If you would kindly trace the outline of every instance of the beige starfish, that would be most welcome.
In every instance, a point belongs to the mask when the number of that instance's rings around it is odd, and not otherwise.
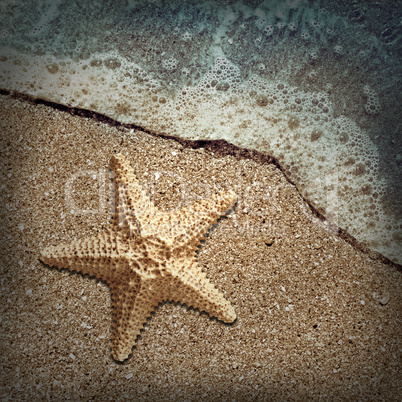
[[[197,247],[207,231],[225,212],[235,204],[237,197],[233,191],[223,191],[208,200],[198,201],[188,207],[168,213],[163,212],[156,207],[139,184],[129,163],[121,154],[112,157],[110,165],[114,175],[116,205],[110,228],[95,236],[65,245],[51,246],[42,251],[40,259],[46,264],[94,276],[108,283],[111,287],[114,312],[114,328],[112,340],[112,354],[115,360],[123,361],[128,357],[146,319],[158,304],[166,300],[185,303],[225,322],[232,322],[237,318],[233,307],[209,281],[198,265],[195,254]]]

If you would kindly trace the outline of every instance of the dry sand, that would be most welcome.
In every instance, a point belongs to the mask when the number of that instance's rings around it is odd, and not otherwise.
[[[396,266],[373,259],[326,229],[314,216],[305,202],[279,169],[266,158],[217,143],[194,149],[189,144],[154,136],[140,131],[113,127],[90,118],[77,116],[43,105],[1,96],[1,333],[1,395],[3,399],[144,400],[309,400],[328,399],[401,400],[401,273]],[[107,226],[109,183],[107,166],[114,152],[125,154],[132,162],[140,181],[153,197],[157,206],[169,210],[207,196],[223,187],[234,189],[240,201],[228,216],[219,220],[199,250],[199,262],[208,273],[210,279],[232,304],[239,318],[233,325],[227,325],[196,310],[170,303],[160,305],[134,347],[132,356],[123,364],[116,363],[110,356],[112,313],[109,288],[101,282],[64,270],[51,269],[38,261],[39,251],[45,246],[89,236]]]

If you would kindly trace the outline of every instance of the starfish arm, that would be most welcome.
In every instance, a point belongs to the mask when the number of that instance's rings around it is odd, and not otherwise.
[[[130,165],[129,161],[122,154],[116,154],[111,159],[110,166],[114,173],[115,211],[112,218],[113,224],[121,228],[126,228],[133,232],[140,234],[142,223],[146,224],[153,216],[159,212],[151,199],[147,196],[146,192],[142,187],[136,178],[134,170]]]
[[[71,271],[75,271],[94,276],[104,281],[109,283],[114,271],[113,267],[120,263],[121,260],[127,261],[125,255],[128,250],[128,246],[122,242],[119,237],[108,231],[104,231],[96,236],[92,236],[89,238],[67,244],[60,244],[56,246],[50,246],[41,251],[40,260],[44,263],[50,266],[55,266],[59,268],[66,268]]]
[[[164,299],[162,294],[155,292],[155,288],[159,287],[155,281],[141,279],[134,271],[128,272],[124,282],[112,281],[111,285],[114,320],[112,340],[112,355],[115,360],[120,361],[126,360],[131,353],[136,340],[148,317],[150,317],[156,306]]]
[[[200,200],[187,207],[174,212],[170,221],[165,222],[164,229],[159,228],[159,231],[174,237],[174,246],[179,246],[185,243],[195,246],[202,240],[207,232],[217,221],[219,217],[225,214],[237,201],[237,195],[232,191],[222,191],[212,196],[209,200]]]
[[[206,278],[206,274],[202,272],[195,259],[189,269],[183,268],[179,270],[173,284],[170,289],[169,300],[182,303],[208,313],[211,317],[215,317],[223,322],[230,323],[236,320],[236,313],[229,301],[225,299],[222,293],[216,289],[214,285]]]

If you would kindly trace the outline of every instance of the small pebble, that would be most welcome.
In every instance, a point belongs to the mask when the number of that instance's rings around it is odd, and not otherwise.
[[[379,301],[381,305],[385,305],[389,302],[390,298],[390,293],[387,291],[383,293],[382,296]]]

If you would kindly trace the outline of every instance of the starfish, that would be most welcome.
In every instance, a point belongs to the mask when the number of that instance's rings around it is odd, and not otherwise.
[[[179,302],[206,312],[224,322],[231,323],[237,318],[232,306],[210,282],[196,260],[196,250],[208,229],[228,210],[235,204],[237,197],[233,191],[223,191],[214,195],[208,200],[200,200],[187,207],[166,213],[157,208],[136,179],[133,168],[124,156],[117,154],[111,158],[110,165],[114,178],[114,189],[115,203],[110,227],[97,235],[65,245],[49,246],[41,252],[40,260],[47,265],[67,269],[98,278],[107,283],[111,287],[114,318],[114,325],[112,339],[112,357],[119,362],[127,359],[144,324],[157,305],[164,301]]]

